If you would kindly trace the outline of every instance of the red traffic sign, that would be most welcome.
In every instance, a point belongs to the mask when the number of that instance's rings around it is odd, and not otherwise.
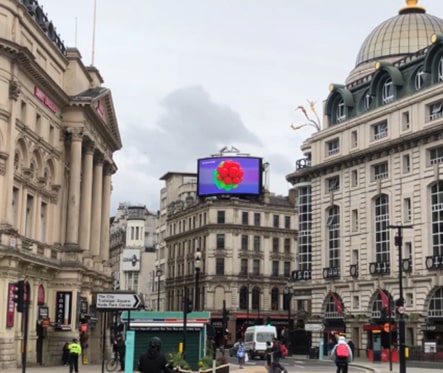
[[[399,314],[404,314],[405,312],[405,307],[403,306],[399,306],[397,310]]]

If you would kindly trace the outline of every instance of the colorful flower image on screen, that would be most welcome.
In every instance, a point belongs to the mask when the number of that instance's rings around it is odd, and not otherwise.
[[[229,159],[221,161],[217,167],[213,172],[213,179],[218,188],[227,191],[229,191],[234,188],[237,188],[243,179],[244,172],[241,166],[238,162]]]

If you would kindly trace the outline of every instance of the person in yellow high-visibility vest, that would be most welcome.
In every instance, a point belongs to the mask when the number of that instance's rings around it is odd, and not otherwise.
[[[68,345],[70,355],[69,362],[69,373],[73,373],[75,369],[75,373],[79,373],[78,364],[79,357],[81,354],[81,350],[82,352],[81,346],[76,338],[74,338],[70,344]]]

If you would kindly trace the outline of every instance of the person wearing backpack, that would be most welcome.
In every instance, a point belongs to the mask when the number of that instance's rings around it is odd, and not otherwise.
[[[282,358],[282,354],[281,343],[278,339],[274,337],[273,339],[272,346],[272,369],[273,373],[275,373],[282,372],[287,373],[287,371],[280,363],[280,359]]]
[[[242,339],[239,339],[238,343],[237,354],[238,361],[239,365],[239,368],[242,369],[244,368],[245,359],[246,351],[245,346]]]
[[[347,342],[344,336],[340,336],[337,343],[332,350],[331,355],[331,360],[335,361],[337,368],[336,373],[348,373],[348,363],[353,360],[353,356],[352,351]]]

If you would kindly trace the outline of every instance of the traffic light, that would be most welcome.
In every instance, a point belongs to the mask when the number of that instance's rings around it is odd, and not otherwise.
[[[20,313],[23,313],[25,308],[25,280],[21,280],[13,284],[15,288],[14,289],[13,294],[14,292],[14,298],[13,300],[16,304],[16,311]]]
[[[187,313],[191,313],[193,310],[193,303],[191,299],[189,298],[185,298],[185,312]]]

